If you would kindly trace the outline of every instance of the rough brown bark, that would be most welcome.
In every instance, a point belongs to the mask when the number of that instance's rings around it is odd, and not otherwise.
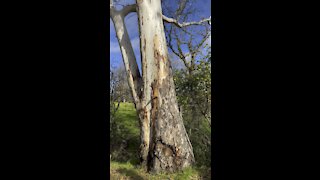
[[[152,122],[151,120],[152,128],[151,130],[152,134],[152,141],[150,150],[149,155],[149,166],[150,170],[157,172],[166,171],[175,171],[190,166],[194,161],[194,157],[192,147],[185,129],[181,115],[179,112],[176,100],[174,84],[170,74],[166,79],[164,79],[161,85],[155,81],[153,88],[153,96],[154,101],[152,113]],[[160,98],[162,102],[158,102]]]

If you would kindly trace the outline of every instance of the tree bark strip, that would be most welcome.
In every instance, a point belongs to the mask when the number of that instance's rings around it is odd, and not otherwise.
[[[140,122],[140,138],[141,142],[140,149],[140,156],[142,164],[147,167],[150,171],[159,172],[175,171],[190,166],[195,161],[192,147],[184,126],[182,117],[179,111],[175,92],[175,88],[168,54],[163,23],[163,18],[161,6],[161,0],[137,0],[135,5],[131,5],[124,8],[120,11],[115,10],[113,6],[113,1],[110,1],[110,17],[114,23],[123,59],[127,73],[128,82],[131,90]],[[124,21],[125,15],[136,10],[137,7],[139,24],[140,38],[140,46],[142,69],[142,78],[139,72],[133,49],[128,34]]]
[[[115,28],[117,37],[121,51],[123,59],[124,64],[126,69],[129,86],[132,94],[139,119],[140,129],[140,158],[143,166],[147,166],[147,157],[149,149],[149,138],[150,134],[149,111],[146,107],[145,102],[141,99],[145,99],[143,97],[142,90],[143,84],[141,76],[139,72],[137,63],[127,30],[124,21],[123,13],[121,11],[117,11],[111,8],[112,13],[111,14],[111,18],[114,23]]]
[[[150,105],[152,109],[147,109],[151,111],[150,150],[148,160],[148,164],[149,170],[157,172],[168,171],[175,171],[190,166],[194,161],[193,149],[185,129],[181,115],[178,108],[170,62],[168,58],[168,52],[165,37],[162,17],[161,0],[155,0],[151,1],[145,0],[137,0],[139,24],[140,28],[141,48],[141,53],[143,68],[143,78],[145,103],[152,102]]]

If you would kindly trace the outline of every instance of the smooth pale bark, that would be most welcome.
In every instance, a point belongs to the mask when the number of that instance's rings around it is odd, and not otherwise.
[[[193,150],[184,126],[182,117],[179,111],[175,92],[175,88],[173,80],[166,42],[162,17],[161,0],[155,0],[151,1],[147,0],[137,0],[139,24],[140,31],[142,66],[142,73],[144,88],[142,106],[146,105],[148,116],[150,116],[150,144],[148,160],[148,169],[156,172],[167,171],[175,171],[190,166],[194,161]]]
[[[139,155],[143,166],[147,166],[147,157],[149,152],[150,132],[150,117],[149,112],[150,110],[145,107],[146,105],[142,99],[146,99],[142,97],[142,93],[143,87],[141,76],[139,72],[136,60],[132,46],[124,21],[124,14],[123,12],[127,13],[127,11],[117,11],[111,8],[111,18],[113,21],[116,32],[117,37],[121,51],[125,68],[127,72],[127,77],[129,85],[134,101],[137,112],[139,117],[140,131],[140,151]]]
[[[111,18],[113,21],[116,32],[117,37],[122,55],[123,59],[123,60],[127,74],[128,81],[133,97],[135,104],[139,104],[140,99],[139,97],[141,94],[141,76],[139,72],[138,67],[134,53],[126,27],[124,23],[124,17],[119,13],[115,11],[116,12],[112,13]]]
[[[162,17],[161,0],[137,0],[136,5],[125,6],[122,10],[118,11],[113,7],[112,1],[110,1],[110,16],[114,24],[122,55],[127,74],[128,81],[140,121],[140,138],[141,142],[140,149],[141,164],[156,172],[167,171],[175,171],[190,166],[194,161],[193,150],[184,126],[182,117],[179,111],[176,97],[174,85],[165,37]],[[138,12],[140,36],[142,71],[142,78],[139,72],[133,49],[128,34],[124,21],[124,18],[128,13],[136,11],[137,6]]]

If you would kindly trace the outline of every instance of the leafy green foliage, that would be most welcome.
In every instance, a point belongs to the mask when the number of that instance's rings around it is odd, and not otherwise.
[[[204,165],[209,166],[211,163],[211,61],[209,57],[208,60],[204,60],[198,61],[196,68],[191,72],[187,69],[178,69],[174,71],[174,78],[178,103],[184,119],[184,123],[187,131],[194,150],[196,161],[198,165]]]
[[[128,102],[131,100],[130,93],[128,85],[126,78],[126,73],[123,67],[116,68],[112,68],[110,71],[110,130],[111,158],[115,159],[119,161],[123,161],[129,157],[126,156],[136,156],[137,147],[132,147],[132,143],[128,143],[128,141],[133,141],[136,145],[138,142],[138,129],[137,118],[133,104],[130,103],[121,103],[125,100]],[[128,121],[134,121],[134,123]]]
[[[120,103],[119,108],[115,115],[116,122],[118,129],[111,132],[116,133],[110,135],[114,138],[111,138],[111,155],[110,174],[110,178],[115,180],[122,179],[152,180],[165,179],[189,180],[196,179],[210,179],[210,168],[206,167],[198,167],[188,168],[180,172],[174,173],[149,174],[143,169],[139,167],[138,153],[139,143],[139,126],[138,121],[134,107],[133,103]],[[128,144],[125,146],[121,147],[121,144],[124,139]]]

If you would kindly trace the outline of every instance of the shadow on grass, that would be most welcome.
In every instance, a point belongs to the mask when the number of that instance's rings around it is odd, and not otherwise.
[[[121,148],[120,145],[116,144],[116,142],[113,142],[111,145],[110,149],[110,153],[112,156],[112,161],[118,162],[121,163],[129,162],[130,163],[133,165],[135,165],[139,164],[140,160],[139,159],[139,151],[138,153],[139,147],[139,141],[137,140],[129,140],[125,139],[128,143],[126,147],[127,148]],[[138,138],[139,137],[135,138],[138,139]]]
[[[204,167],[198,168],[200,167],[196,168],[195,168],[198,172],[203,180],[210,180],[211,178],[211,167]]]
[[[126,169],[127,168],[122,168],[118,170],[119,173],[124,175],[130,177],[130,179],[137,180],[144,180],[144,178],[136,173],[134,170]]]
[[[139,160],[138,155],[139,148],[140,142],[140,138],[139,123],[135,108],[133,103],[121,103],[119,108],[115,116],[114,121],[115,125],[111,132],[110,131],[112,139],[110,139],[110,153],[112,156],[112,160],[118,162],[129,162],[132,164],[137,164]]]

